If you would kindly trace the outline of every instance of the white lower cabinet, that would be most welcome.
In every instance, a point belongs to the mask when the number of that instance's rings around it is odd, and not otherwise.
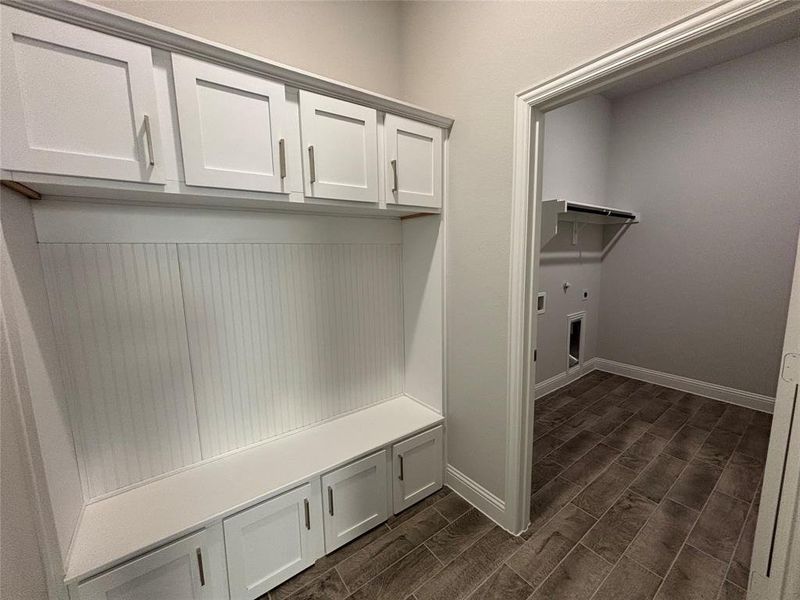
[[[442,427],[438,426],[404,441],[398,443],[393,446],[393,513],[398,513],[441,488],[443,483],[443,455],[442,444],[443,432]]]
[[[323,538],[319,481],[307,484],[234,515],[224,520],[224,530],[230,593],[231,600],[252,600],[313,564],[322,553]]]
[[[79,600],[218,600],[228,597],[227,583],[221,523],[171,543],[80,584],[77,588]]]
[[[373,528],[388,518],[387,495],[387,466],[386,451],[382,450],[321,477],[325,503],[324,523],[325,535],[325,552],[329,553]]]

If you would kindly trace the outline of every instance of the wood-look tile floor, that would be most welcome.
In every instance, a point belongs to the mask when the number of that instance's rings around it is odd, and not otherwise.
[[[444,489],[330,555],[268,594],[269,599],[450,600],[468,599],[539,600],[744,600],[771,416],[631,379],[595,371],[556,393],[536,400],[531,527],[519,538],[508,534],[454,493]]]

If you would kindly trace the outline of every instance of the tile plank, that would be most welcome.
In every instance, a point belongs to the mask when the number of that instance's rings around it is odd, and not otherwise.
[[[583,542],[586,546],[613,564],[618,560],[657,507],[656,503],[628,490],[605,514],[585,536]]]
[[[629,488],[657,503],[661,501],[683,470],[687,463],[681,460],[666,454],[659,454],[652,462],[637,478]]]
[[[351,595],[347,600],[404,600],[407,596],[409,591],[419,586],[441,568],[441,564],[424,545],[418,547],[365,584]]]
[[[468,597],[505,559],[518,549],[521,543],[520,539],[496,526],[419,588],[414,594],[420,600],[456,600]]]
[[[670,455],[683,460],[689,461],[701,447],[709,434],[709,432],[687,424],[682,427],[663,451]]]
[[[528,528],[522,535],[523,539],[528,539],[542,526],[548,521],[579,493],[581,488],[573,483],[558,476],[531,497],[530,516],[530,524]]]
[[[749,505],[744,502],[718,492],[714,492],[706,505],[688,539],[688,543],[700,550],[724,562],[729,561],[733,553],[746,518]]]
[[[718,490],[735,498],[749,502],[753,499],[763,474],[763,466],[755,459],[735,451],[720,478]]]
[[[674,600],[678,599],[693,600],[714,600],[723,580],[725,564],[687,545],[682,550],[656,596],[656,600]]]
[[[619,451],[602,444],[598,444],[570,467],[562,473],[561,477],[570,481],[582,487],[588,484],[594,479],[609,465],[620,455]]]
[[[619,464],[638,472],[645,468],[663,449],[666,445],[667,441],[647,433],[645,433],[621,455],[618,460]]]
[[[720,468],[708,463],[698,460],[693,460],[681,474],[674,486],[669,492],[668,497],[675,501],[698,511],[702,509],[722,473]]]
[[[492,528],[494,524],[491,520],[476,509],[472,508],[455,521],[434,535],[424,543],[427,547],[443,564],[447,564]]]
[[[470,596],[468,600],[525,600],[534,589],[527,582],[506,565],[502,565],[499,569]]]
[[[749,514],[728,571],[727,579],[741,587],[746,588],[748,584],[750,567],[757,521],[757,507],[752,507]]]
[[[561,473],[564,469],[563,467],[551,459],[547,457],[533,464],[532,469],[532,484],[531,492],[534,494]]]
[[[527,541],[506,563],[518,573],[535,588],[539,586],[558,564],[572,549],[589,529],[595,524],[596,520],[584,512],[569,503],[554,518]]]
[[[725,411],[726,405],[716,400],[708,399],[700,408],[689,421],[689,424],[700,429],[711,431],[715,426]]]
[[[579,544],[564,560],[544,582],[536,592],[531,596],[531,600],[588,600],[600,585],[612,566],[584,546]]]
[[[669,441],[678,431],[689,418],[688,413],[673,407],[665,412],[654,422],[649,430],[651,434]]]
[[[636,476],[635,472],[617,463],[612,463],[609,467],[577,496],[572,503],[598,518],[611,506],[617,498]]]
[[[450,493],[444,498],[437,502],[434,506],[448,521],[452,522],[468,511],[472,506],[464,499],[456,493]]]
[[[740,436],[734,433],[719,429],[714,429],[708,437],[703,445],[697,453],[695,457],[706,461],[720,467],[724,467],[739,442]]]
[[[663,577],[667,574],[669,568],[690,532],[699,514],[698,512],[666,499],[659,506],[625,552],[639,563]]]
[[[592,600],[648,600],[652,599],[661,583],[662,579],[636,563],[627,557],[623,556],[594,596]]]
[[[604,438],[603,443],[622,452],[628,449],[651,425],[645,421],[640,420],[634,416],[619,426]]]
[[[603,436],[587,430],[583,430],[548,455],[550,459],[566,468],[579,459],[592,449],[602,440]]]

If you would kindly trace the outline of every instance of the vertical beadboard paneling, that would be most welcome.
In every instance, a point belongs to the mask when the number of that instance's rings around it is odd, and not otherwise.
[[[180,277],[176,245],[167,244],[40,244],[49,300],[68,389],[71,416],[87,493],[91,498],[201,460],[180,284]]]
[[[381,401],[403,391],[403,338],[401,272],[401,246],[388,244],[182,244],[178,247],[202,452],[206,458]]]

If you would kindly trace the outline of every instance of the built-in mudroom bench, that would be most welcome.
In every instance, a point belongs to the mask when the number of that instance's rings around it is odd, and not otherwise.
[[[13,272],[11,297],[19,297],[9,339],[17,340],[30,394],[21,400],[23,421],[33,443],[36,510],[42,516],[47,577],[58,598],[74,600],[255,599],[442,487],[445,468],[444,300],[447,145],[452,118],[85,3],[8,0],[2,4],[2,162],[3,234]]]
[[[282,438],[225,456],[88,505],[76,534],[66,576],[67,582],[76,584],[79,599],[105,599],[125,587],[129,597],[220,598],[229,596],[233,599],[254,598],[313,564],[315,560],[366,532],[442,486],[442,417],[409,397],[403,396]],[[131,588],[142,590],[130,596]]]

